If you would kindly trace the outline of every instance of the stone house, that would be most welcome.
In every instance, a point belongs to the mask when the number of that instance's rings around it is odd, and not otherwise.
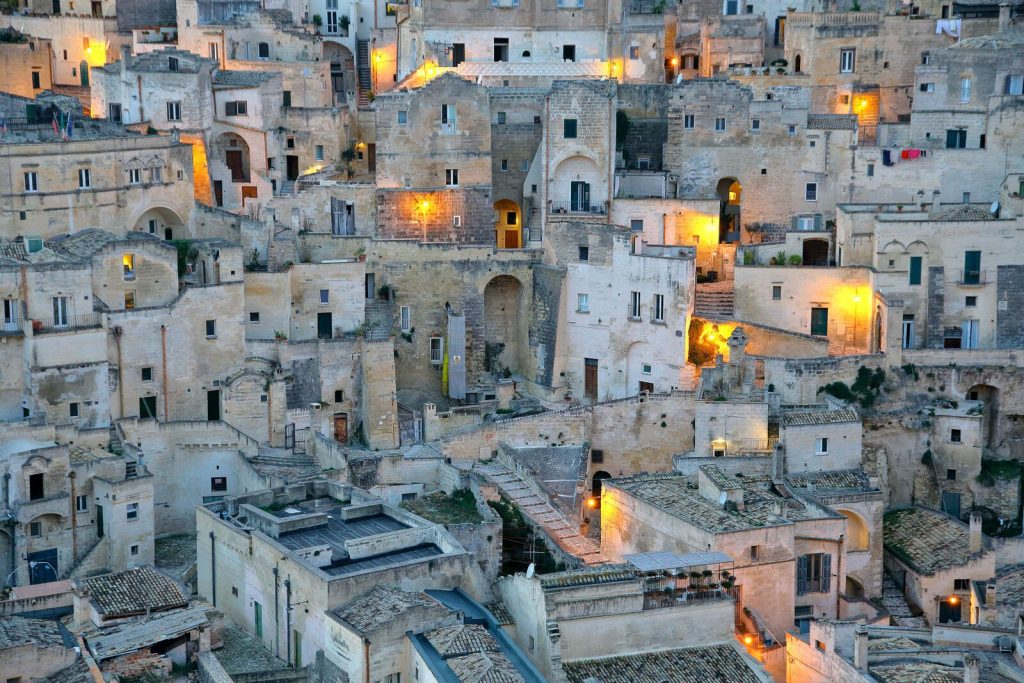
[[[91,86],[93,72],[118,53],[119,46],[131,40],[130,34],[119,34],[115,17],[113,0],[96,0],[103,5],[103,12],[90,14],[73,12],[66,9],[61,13],[51,13],[56,0],[49,0],[39,14],[0,14],[0,29],[16,28],[19,33],[49,42],[50,71],[53,84],[78,90],[87,98],[89,93],[83,92]]]
[[[995,576],[987,581],[973,581],[971,585],[971,594],[969,603],[971,624],[1019,630],[1021,626],[1022,611],[1024,611],[1024,567],[1018,564],[998,568]]]
[[[33,98],[45,90],[52,90],[52,69],[50,40],[20,35],[12,28],[4,31],[6,40],[0,44],[0,70],[6,74],[4,88],[4,92],[29,98]]]
[[[66,629],[57,621],[29,618],[18,616],[7,616],[0,623],[0,669],[6,678],[13,681],[26,681],[47,680],[48,677],[74,665],[79,657],[74,648],[68,647],[62,634]]]

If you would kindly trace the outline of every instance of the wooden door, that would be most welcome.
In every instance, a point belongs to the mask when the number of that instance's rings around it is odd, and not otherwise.
[[[292,155],[286,155],[286,166],[287,180],[292,181],[296,180],[299,175],[299,161],[298,156]]]
[[[376,163],[376,152],[374,143],[367,143],[367,169],[369,173],[375,173]]]
[[[215,180],[213,183],[214,196],[215,200],[215,204],[218,208],[223,206],[223,184],[221,180]]]
[[[337,442],[343,444],[347,444],[348,432],[347,425],[348,415],[343,413],[334,414],[334,437]]]
[[[244,182],[244,177],[243,158],[241,150],[226,150],[225,155],[225,162],[231,172],[231,180],[234,182]]]
[[[585,358],[584,391],[586,398],[596,400],[598,395],[598,363],[597,359]]]

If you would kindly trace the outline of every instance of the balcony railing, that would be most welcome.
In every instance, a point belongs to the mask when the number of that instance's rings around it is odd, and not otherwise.
[[[84,314],[45,319],[33,319],[31,323],[34,334],[43,334],[95,328],[100,328],[102,324],[101,314],[97,312]]]
[[[984,270],[961,270],[959,280],[956,284],[970,286],[980,286],[988,284],[987,279],[987,272]]]
[[[550,202],[550,208],[549,213],[553,215],[558,214],[591,215],[607,215],[607,202],[584,202],[562,201],[560,202]]]
[[[17,318],[0,321],[0,336],[15,336],[24,334],[24,329],[23,322]]]
[[[736,454],[769,452],[773,451],[778,441],[778,437],[768,437],[766,438],[734,438],[719,440],[713,440],[711,443],[713,452],[723,451],[728,455]]]
[[[443,135],[454,135],[458,133],[457,123],[453,122],[442,122],[440,125],[440,133]]]

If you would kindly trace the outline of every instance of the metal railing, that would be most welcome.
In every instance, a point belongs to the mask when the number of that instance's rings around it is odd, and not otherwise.
[[[732,438],[724,440],[712,440],[712,451],[720,451],[724,450],[726,454],[734,454],[764,452],[772,452],[778,441],[778,437],[768,437],[766,438]]]
[[[24,334],[24,322],[19,318],[15,318],[0,322],[0,336],[20,335]]]
[[[33,319],[31,323],[34,334],[42,334],[77,330],[81,329],[100,328],[102,324],[101,314],[97,312],[66,316],[57,318],[39,319]]]
[[[549,207],[549,214],[599,215],[607,215],[607,202],[594,202],[552,201]]]
[[[987,272],[984,270],[961,270],[959,279],[956,284],[965,285],[983,285],[987,284]]]

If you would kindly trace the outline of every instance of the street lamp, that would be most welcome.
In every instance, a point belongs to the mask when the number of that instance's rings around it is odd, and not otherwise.
[[[57,570],[49,562],[43,561],[29,561],[19,565],[7,575],[4,582],[7,586],[11,577],[23,566],[28,566],[31,570],[41,565],[47,566],[54,573],[54,581],[58,578]]]

